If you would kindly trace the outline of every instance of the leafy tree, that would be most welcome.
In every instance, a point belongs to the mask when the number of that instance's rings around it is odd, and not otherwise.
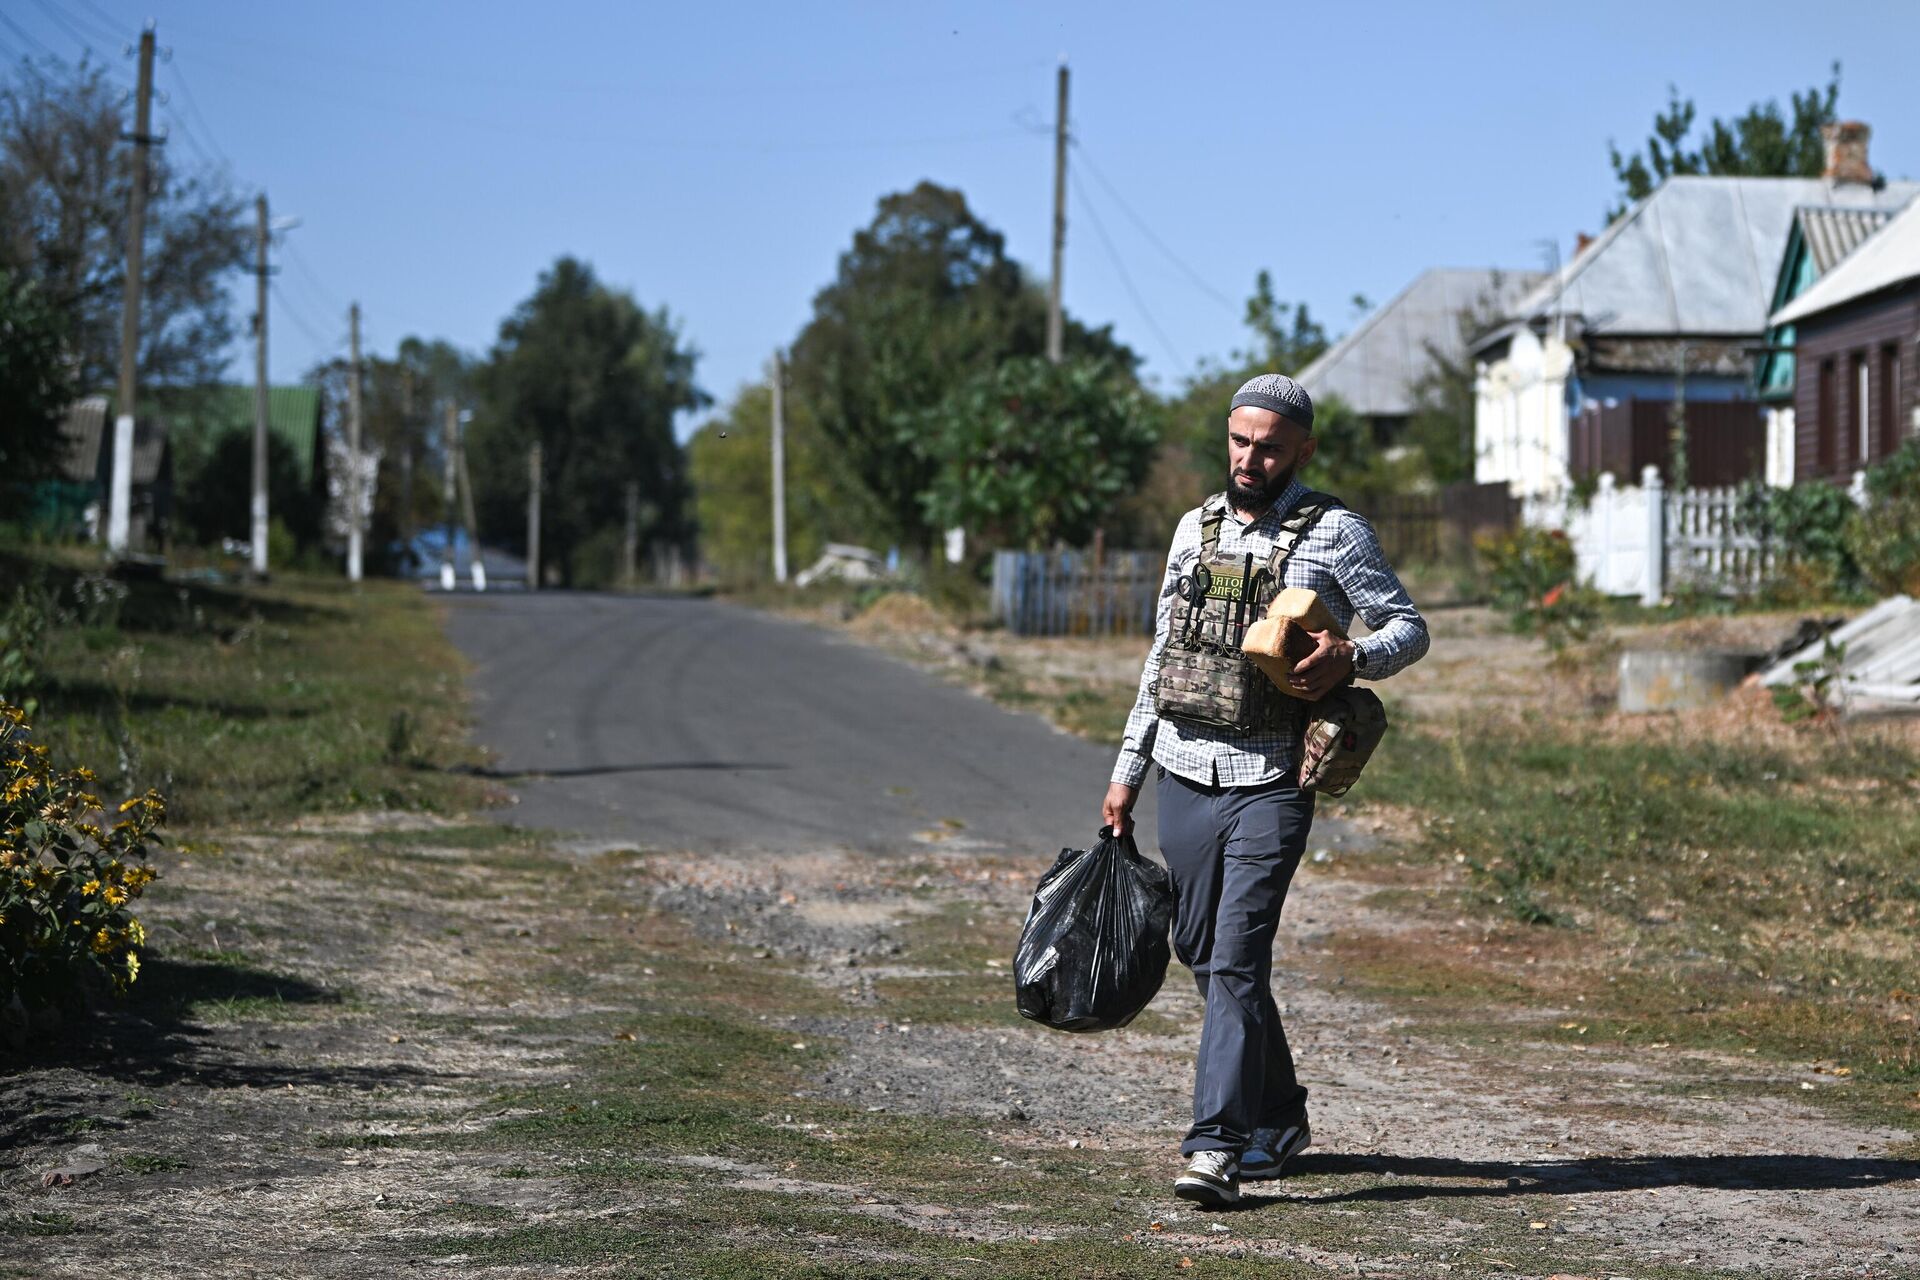
[[[486,540],[518,548],[523,546],[528,449],[536,439],[543,445],[543,550],[569,585],[590,576],[589,540],[603,553],[621,536],[627,484],[637,484],[642,505],[641,544],[681,541],[689,532],[683,459],[673,433],[674,414],[711,403],[694,381],[697,352],[682,345],[678,325],[664,308],[645,312],[630,293],[602,284],[588,264],[567,255],[540,276],[536,289],[501,325],[499,339],[479,374],[480,402],[468,440],[478,516]]]
[[[53,309],[67,321],[66,341],[77,362],[77,382],[82,390],[109,388],[117,378],[131,176],[130,150],[120,139],[131,127],[120,90],[97,64],[22,64],[15,82],[0,86],[0,264],[38,282]],[[198,384],[218,380],[236,333],[226,284],[244,263],[251,240],[240,200],[220,177],[181,171],[161,147],[150,152],[139,373],[142,386]]]
[[[1828,84],[1790,94],[1790,120],[1776,98],[1754,104],[1732,120],[1711,119],[1704,137],[1689,146],[1697,111],[1691,99],[1682,99],[1676,86],[1669,86],[1668,108],[1656,114],[1644,151],[1623,155],[1617,146],[1609,142],[1609,158],[1620,187],[1621,201],[1607,217],[1610,222],[1623,214],[1631,204],[1651,194],[1670,175],[1788,176],[1817,177],[1824,172],[1826,160],[1822,127],[1836,122],[1841,68],[1836,61]]]
[[[1045,348],[1046,310],[1044,295],[1006,254],[1003,236],[975,217],[958,191],[924,181],[911,191],[882,197],[875,217],[840,258],[835,280],[815,296],[812,317],[793,347],[791,384],[818,424],[822,437],[844,455],[849,471],[885,519],[885,532],[918,549],[929,545],[934,532],[920,499],[938,468],[906,425],[966,380],[987,374],[1008,357],[1041,355]],[[1090,329],[1068,318],[1063,343],[1068,355],[1106,359],[1130,376],[1138,357],[1112,337],[1110,328]]]
[[[770,577],[772,540],[771,387],[766,381],[743,386],[721,415],[703,425],[687,442],[688,472],[693,493],[703,562],[731,582],[754,581]],[[816,559],[826,541],[871,542],[878,516],[860,499],[860,488],[838,472],[836,452],[827,446],[806,408],[789,395],[785,407],[785,472],[789,566],[795,573]]]
[[[1224,362],[1205,361],[1168,405],[1163,443],[1139,492],[1120,504],[1134,540],[1151,546],[1163,541],[1180,515],[1225,485],[1225,420],[1233,393],[1248,379],[1261,372],[1299,373],[1331,345],[1326,328],[1311,315],[1307,306],[1279,300],[1269,271],[1259,271],[1243,315],[1250,339],[1248,347],[1231,353]],[[1316,405],[1316,419],[1326,410]]]
[[[251,535],[250,498],[252,487],[253,430],[249,427],[226,430],[213,441],[206,454],[178,477],[175,513],[176,536],[200,546],[212,546],[224,538],[245,540]],[[275,432],[268,433],[268,494],[273,520],[303,549],[314,545],[320,533],[325,501],[303,480],[294,450]]]
[[[1081,359],[1054,365],[1040,357],[1015,357],[969,379],[904,429],[937,470],[921,501],[931,527],[963,527],[995,546],[1043,547],[1058,541],[1081,544],[1109,518],[1113,504],[1141,480],[1159,438],[1154,407],[1125,374],[1106,361]]]
[[[392,572],[403,569],[404,546],[421,528],[445,521],[443,486],[445,405],[470,406],[475,400],[477,362],[449,342],[409,336],[401,341],[393,357],[363,356],[363,441],[366,448],[379,453],[379,462],[368,520],[366,548],[370,571]],[[325,408],[324,431],[342,441],[349,431],[349,364],[337,358],[309,370],[307,381],[320,387]]]
[[[1471,343],[1501,318],[1497,301],[1503,284],[1498,274],[1457,319],[1462,342],[1458,357],[1432,342],[1425,343],[1428,369],[1412,386],[1414,405],[1404,440],[1420,454],[1427,476],[1436,484],[1445,485],[1473,480],[1475,465],[1474,430],[1476,366],[1471,353]]]
[[[26,484],[56,473],[61,454],[60,422],[73,394],[73,372],[64,341],[65,323],[35,282],[0,267],[0,476],[8,487]]]

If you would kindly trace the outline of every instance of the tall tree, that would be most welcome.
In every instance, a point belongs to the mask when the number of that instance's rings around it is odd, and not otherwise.
[[[910,428],[938,469],[921,502],[935,527],[964,527],[991,546],[1043,547],[1059,541],[1080,545],[1098,528],[1115,526],[1114,505],[1139,483],[1159,438],[1156,408],[1129,378],[1101,360],[1068,360],[1059,365],[1032,356],[1012,358],[958,386]]]
[[[118,367],[131,171],[129,151],[121,136],[130,129],[120,88],[90,61],[72,66],[53,62],[20,66],[11,82],[0,86],[0,264],[36,281],[68,326],[66,335],[82,390],[111,388]],[[151,158],[139,363],[140,385],[194,385],[218,380],[236,334],[227,286],[244,263],[250,242],[240,199],[219,175],[187,172],[157,147]]]
[[[1710,119],[1703,138],[1690,141],[1697,112],[1692,98],[1682,99],[1676,86],[1670,86],[1667,109],[1656,114],[1643,151],[1625,155],[1610,141],[1609,159],[1620,188],[1620,201],[1607,218],[1614,221],[1635,202],[1651,194],[1670,175],[1786,176],[1817,177],[1823,174],[1826,160],[1822,127],[1836,122],[1841,69],[1836,61],[1827,84],[1790,94],[1790,112],[1784,112],[1776,98],[1750,105],[1744,113],[1730,120]]]
[[[1456,321],[1462,339],[1457,356],[1432,341],[1426,342],[1427,369],[1410,388],[1415,403],[1404,440],[1420,454],[1428,477],[1440,486],[1473,479],[1475,463],[1473,427],[1476,408],[1476,367],[1471,351],[1473,342],[1502,319],[1498,300],[1504,283],[1497,273]]]
[[[696,351],[682,344],[678,324],[664,308],[645,312],[630,293],[601,284],[590,266],[570,256],[561,258],[539,278],[536,289],[501,325],[500,336],[479,376],[481,399],[472,431],[470,463],[484,539],[515,547],[523,545],[528,449],[536,439],[542,444],[544,468],[543,549],[570,585],[609,569],[623,528],[625,487],[637,483],[642,503],[641,542],[679,541],[688,535],[684,463],[672,430],[676,412],[703,408],[711,399],[695,384]]]
[[[913,548],[926,548],[934,532],[920,499],[938,469],[906,424],[967,379],[988,372],[1008,357],[1044,354],[1047,310],[1044,295],[1006,254],[1003,236],[972,214],[961,192],[924,181],[911,191],[884,196],[871,224],[856,233],[851,248],[841,256],[835,280],[815,295],[812,318],[792,348],[792,382],[828,441],[845,456],[849,469],[885,518],[887,533]],[[1068,355],[1107,359],[1130,376],[1139,359],[1104,328],[1090,329],[1068,317],[1063,342]]]
[[[0,267],[0,484],[8,487],[26,484],[55,473],[61,455],[60,422],[73,392],[73,370],[65,344],[65,322],[33,281]]]

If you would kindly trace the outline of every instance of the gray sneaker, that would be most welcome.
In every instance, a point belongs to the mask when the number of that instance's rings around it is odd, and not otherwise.
[[[1238,1159],[1232,1151],[1210,1150],[1195,1153],[1173,1186],[1177,1197],[1210,1207],[1226,1207],[1240,1202]]]
[[[1250,1144],[1241,1157],[1239,1173],[1245,1180],[1269,1180],[1281,1177],[1286,1164],[1292,1157],[1311,1145],[1311,1130],[1304,1116],[1298,1123],[1275,1129],[1256,1129]]]

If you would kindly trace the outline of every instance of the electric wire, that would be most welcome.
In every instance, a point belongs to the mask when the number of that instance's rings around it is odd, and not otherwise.
[[[227,153],[219,144],[217,138],[197,104],[197,100],[184,76],[177,57],[170,64],[173,84],[180,90],[185,106],[213,151],[230,171],[236,169]]]
[[[284,260],[291,263],[324,305],[329,309],[344,314],[350,307],[322,283],[318,274],[307,262],[290,238],[283,241],[280,247]]]
[[[27,45],[40,50],[41,54],[45,57],[57,60],[57,56],[52,49],[17,23],[1,9],[0,12],[0,21]]]
[[[1218,302],[1237,318],[1241,313],[1241,306],[1210,284],[1159,237],[1146,222],[1126,201],[1117,188],[1104,174],[1076,135],[1070,136],[1070,142],[1087,169],[1107,192],[1122,211],[1152,244],[1201,291]]]
[[[78,19],[84,16],[91,22],[97,24],[97,30],[117,32],[123,29],[123,22],[89,0],[77,0],[78,4],[88,12],[84,15],[78,13],[70,15]],[[124,37],[116,36],[113,43],[124,45],[128,43]]]
[[[125,44],[124,39],[116,36],[109,41],[103,42],[97,34],[88,32],[50,0],[34,0],[35,5],[58,27],[77,40],[86,52],[91,53],[96,45],[104,44],[109,50]]]
[[[1174,345],[1154,317],[1126,269],[1114,243],[1078,178],[1069,170],[1069,182],[1079,199],[1082,210],[1094,227],[1120,280],[1143,319],[1159,341],[1172,363],[1174,371],[1186,369],[1186,361],[1174,350]]]
[[[321,335],[320,327],[312,323],[291,300],[276,281],[269,281],[269,288],[273,297],[279,301],[284,312],[323,354],[333,354],[344,345],[344,339],[339,338],[329,339]]]

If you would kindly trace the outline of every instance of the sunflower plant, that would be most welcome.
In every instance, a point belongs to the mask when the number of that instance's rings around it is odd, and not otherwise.
[[[48,747],[32,742],[24,710],[0,700],[0,1011],[18,1002],[32,1010],[77,1002],[95,974],[123,995],[137,978],[146,934],[132,907],[157,874],[148,864],[165,812],[163,797],[153,790],[127,800],[109,815],[93,790],[98,780],[87,768],[55,769]]]

